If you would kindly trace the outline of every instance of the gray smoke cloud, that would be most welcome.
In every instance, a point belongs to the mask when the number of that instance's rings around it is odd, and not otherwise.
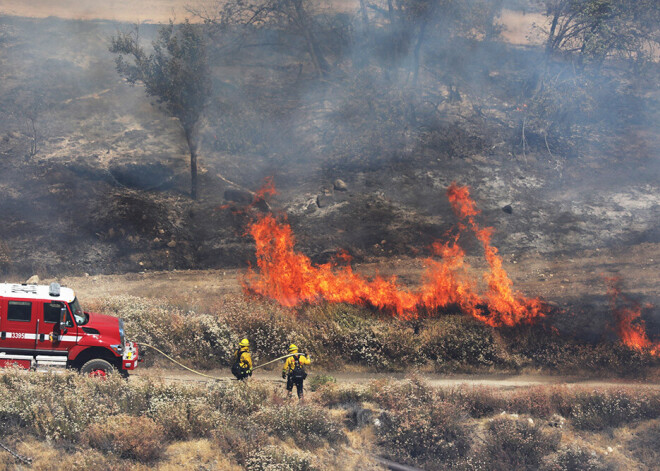
[[[636,244],[660,244],[658,89],[653,80],[635,80],[624,60],[612,58],[603,66],[577,70],[570,54],[547,59],[540,39],[524,45],[507,43],[497,32],[499,6],[514,9],[516,15],[545,13],[529,2],[483,2],[471,0],[449,10],[419,1],[397,11],[401,3],[369,2],[336,12],[311,2],[310,22],[326,66],[315,64],[303,37],[281,20],[247,28],[224,24],[208,29],[215,90],[203,122],[200,152],[208,205],[219,206],[226,186],[213,179],[217,173],[245,188],[256,189],[265,176],[274,176],[303,248],[319,259],[345,245],[361,257],[395,254],[414,255],[455,225],[443,192],[451,181],[470,185],[486,224],[496,227],[495,242],[507,262],[533,253],[543,255],[548,273],[568,255],[599,249],[625,259]],[[0,150],[2,154],[2,216],[6,222],[0,238],[9,248],[14,266],[25,272],[73,270],[104,271],[141,269],[141,253],[156,249],[164,267],[193,267],[243,263],[249,256],[248,243],[236,229],[215,232],[188,216],[186,143],[179,125],[138,87],[131,87],[119,78],[108,48],[111,35],[131,29],[128,23],[27,18],[0,16]],[[17,98],[36,94],[45,100],[36,120],[40,150],[26,160],[30,145],[29,118]],[[234,218],[197,208],[209,225],[232,226]],[[142,24],[139,32],[146,46],[155,37],[158,25]],[[333,192],[332,182],[339,177],[349,185],[350,195]],[[605,293],[601,279],[590,278],[594,292]],[[319,197],[328,199],[330,207],[318,208]],[[648,280],[645,290],[652,290],[658,280]],[[475,240],[469,250],[480,251]]]

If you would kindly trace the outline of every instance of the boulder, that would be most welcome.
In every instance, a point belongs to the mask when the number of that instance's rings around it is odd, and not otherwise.
[[[39,284],[40,280],[39,276],[37,275],[32,275],[26,282],[26,283],[31,285],[35,285]]]
[[[346,183],[342,180],[337,178],[334,182],[333,187],[335,191],[344,191],[342,192],[348,191],[348,187]]]

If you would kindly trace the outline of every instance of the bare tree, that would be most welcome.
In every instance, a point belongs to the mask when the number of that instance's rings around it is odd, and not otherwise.
[[[206,23],[221,27],[240,25],[250,32],[260,29],[269,29],[281,32],[285,35],[292,35],[300,39],[302,47],[307,55],[316,75],[323,77],[330,71],[330,66],[326,56],[326,49],[319,36],[333,27],[323,23],[324,18],[317,5],[310,0],[230,0],[217,5],[215,10],[189,8],[190,12],[203,19]]]
[[[210,72],[207,60],[205,41],[201,25],[192,25],[187,21],[176,26],[171,20],[169,24],[159,30],[157,39],[153,43],[153,53],[147,54],[140,43],[139,30],[137,26],[132,33],[121,33],[112,38],[110,51],[117,54],[116,65],[118,73],[132,83],[142,82],[145,86],[146,93],[157,98],[165,107],[170,114],[178,119],[183,129],[190,154],[191,188],[191,197],[196,200],[198,193],[197,170],[198,124],[210,96],[211,88]]]
[[[11,105],[12,113],[20,122],[24,130],[24,134],[28,136],[29,142],[29,149],[26,155],[26,159],[33,157],[40,151],[40,144],[43,137],[43,125],[41,125],[39,118],[51,106],[50,102],[42,91],[36,86],[27,85],[16,88],[12,92]]]

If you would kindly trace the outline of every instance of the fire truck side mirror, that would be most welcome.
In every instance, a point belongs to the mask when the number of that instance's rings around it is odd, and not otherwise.
[[[60,329],[63,334],[67,332],[67,326],[68,328],[67,321],[67,317],[68,311],[66,307],[62,305],[61,309],[60,320]]]

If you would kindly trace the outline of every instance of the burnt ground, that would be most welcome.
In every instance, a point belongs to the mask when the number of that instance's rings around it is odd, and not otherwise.
[[[523,155],[516,144],[500,142],[498,134],[477,133],[464,111],[470,103],[451,105],[446,137],[436,146],[368,159],[355,158],[329,159],[321,152],[290,158],[286,155],[264,156],[215,149],[208,129],[201,150],[201,199],[193,203],[188,197],[188,158],[181,128],[138,88],[130,86],[117,77],[107,45],[110,34],[128,26],[105,21],[41,20],[1,17],[0,69],[3,105],[0,117],[0,268],[7,279],[20,280],[36,274],[43,278],[92,275],[88,278],[71,278],[73,286],[103,275],[129,273],[119,285],[160,276],[162,270],[238,269],[253,261],[253,244],[243,232],[255,209],[245,210],[246,203],[225,200],[226,190],[236,190],[217,174],[254,192],[265,176],[272,176],[280,193],[270,204],[275,211],[287,215],[297,237],[298,248],[317,262],[326,262],[340,250],[347,249],[362,273],[396,274],[406,283],[415,284],[430,243],[455,228],[456,221],[444,193],[452,181],[469,186],[481,212],[480,223],[495,227],[494,245],[499,248],[516,288],[530,296],[541,296],[561,308],[584,313],[565,329],[602,325],[608,309],[603,274],[621,276],[625,292],[637,301],[659,306],[660,196],[658,185],[658,135],[643,126],[628,129],[615,145],[597,146],[600,135],[581,142],[579,153],[535,149]],[[47,105],[38,117],[39,152],[29,156],[30,132],[10,93],[23,86],[47,92]],[[483,266],[479,243],[469,237],[464,240],[471,265]],[[645,316],[654,331],[660,331],[657,308],[646,308]],[[346,192],[333,189],[336,178],[346,182]],[[199,286],[210,272],[199,270]],[[230,289],[239,289],[234,276]]]

